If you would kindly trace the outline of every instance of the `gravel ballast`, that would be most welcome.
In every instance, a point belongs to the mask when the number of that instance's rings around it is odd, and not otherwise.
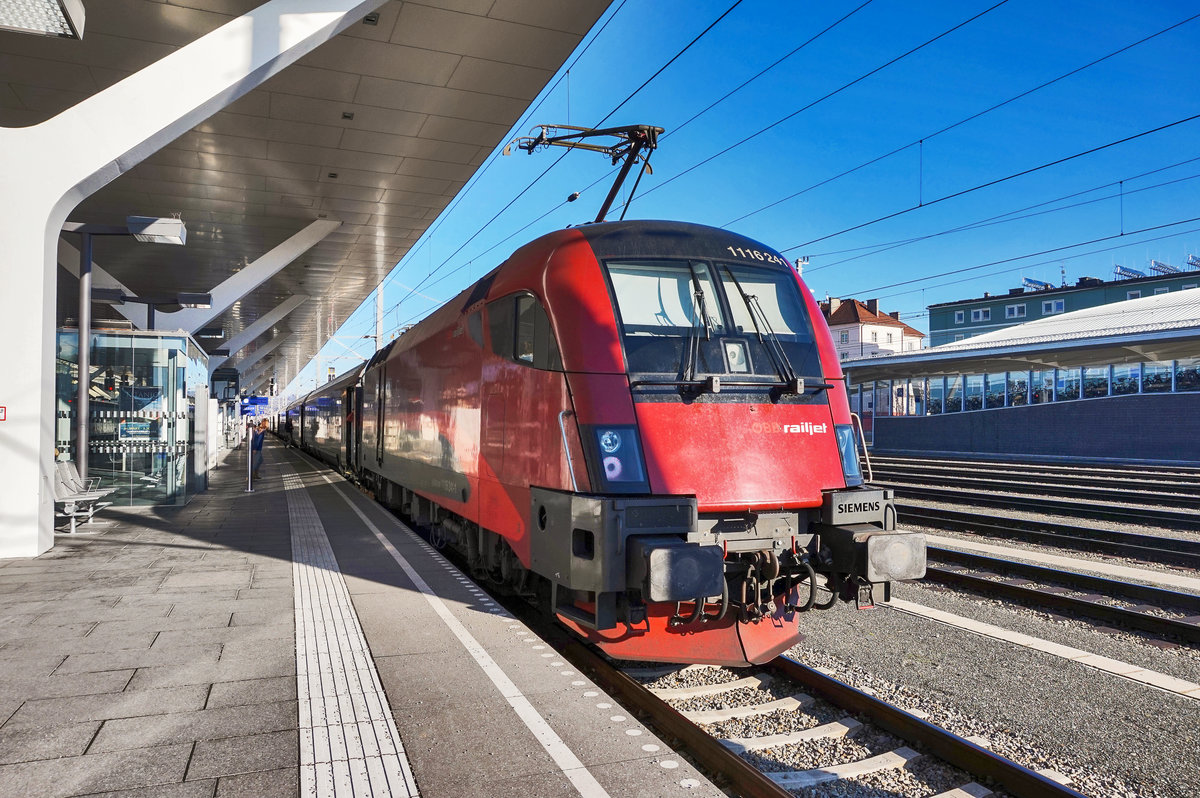
[[[1094,798],[1194,798],[1200,794],[1200,700],[1175,695],[1056,657],[885,608],[860,613],[843,605],[837,611],[805,614],[799,625],[808,638],[790,653],[805,664],[832,669],[835,676],[902,707],[928,712],[931,720],[962,736],[981,735],[991,741],[994,750],[1034,769],[1050,768],[1071,776],[1077,789]],[[1032,613],[916,584],[899,585],[895,596],[1198,682],[1200,671],[1195,658],[1107,636],[1076,622],[1055,622]]]

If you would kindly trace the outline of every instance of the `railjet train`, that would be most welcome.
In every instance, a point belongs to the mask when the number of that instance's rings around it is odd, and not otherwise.
[[[404,513],[438,545],[454,548],[479,577],[515,593],[540,596],[561,622],[614,657],[636,660],[741,665],[765,662],[802,639],[802,613],[843,601],[872,605],[873,590],[925,575],[925,540],[919,533],[898,531],[892,492],[865,487],[845,385],[831,337],[816,302],[786,259],[761,243],[722,230],[678,222],[625,221],[590,224],[550,233],[520,248],[504,263],[374,355],[366,366],[318,389],[288,409],[280,424],[301,446],[357,478],[382,502]]]

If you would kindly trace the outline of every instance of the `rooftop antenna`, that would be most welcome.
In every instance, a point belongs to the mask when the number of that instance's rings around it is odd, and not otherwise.
[[[502,155],[511,155],[513,144],[530,154],[539,149],[551,146],[559,146],[589,150],[607,155],[614,166],[624,158],[624,163],[600,209],[594,223],[603,222],[633,165],[640,161],[642,167],[622,211],[621,219],[623,219],[643,175],[652,171],[649,165],[649,157],[657,145],[657,137],[664,132],[663,128],[646,125],[636,125],[599,129],[594,129],[565,125],[539,125],[537,135],[517,138],[504,148]],[[588,143],[588,139],[613,136],[617,142],[607,145]],[[577,192],[567,199],[572,202],[579,197]]]

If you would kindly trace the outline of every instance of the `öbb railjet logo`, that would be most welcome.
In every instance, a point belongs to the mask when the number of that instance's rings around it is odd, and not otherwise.
[[[826,434],[829,430],[829,425],[824,423],[816,424],[809,422],[802,422],[798,424],[787,424],[760,422],[756,422],[751,425],[752,433],[771,434],[775,433],[792,434],[805,434],[809,435]]]

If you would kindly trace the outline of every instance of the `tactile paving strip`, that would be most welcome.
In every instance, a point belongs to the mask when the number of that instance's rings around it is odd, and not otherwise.
[[[300,738],[300,760],[302,795],[323,798],[334,796],[418,796],[417,788],[376,670],[341,573],[322,524],[299,475],[285,467],[283,480],[288,504],[292,545]]]

